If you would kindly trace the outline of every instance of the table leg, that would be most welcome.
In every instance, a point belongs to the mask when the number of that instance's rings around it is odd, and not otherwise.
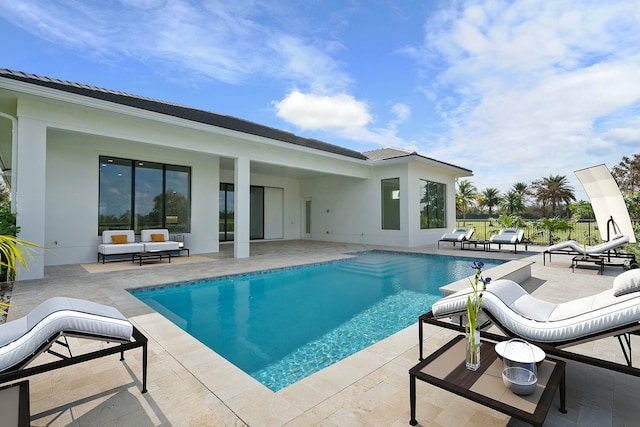
[[[415,375],[410,375],[410,408],[411,418],[409,424],[413,426],[417,425],[416,414],[416,379]]]
[[[420,317],[419,320],[419,360],[422,361],[423,359],[423,323],[424,323]]]
[[[565,374],[564,371],[560,382],[560,412],[563,413],[567,413],[566,404],[566,389]]]

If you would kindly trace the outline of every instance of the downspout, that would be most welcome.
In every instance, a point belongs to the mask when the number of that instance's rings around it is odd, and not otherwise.
[[[18,122],[17,118],[7,114],[0,112],[0,117],[4,117],[8,119],[12,122],[12,152],[11,175],[11,186],[10,190],[11,198],[11,212],[16,214],[16,206],[17,184],[17,176],[15,172],[17,167],[18,155],[17,144]]]

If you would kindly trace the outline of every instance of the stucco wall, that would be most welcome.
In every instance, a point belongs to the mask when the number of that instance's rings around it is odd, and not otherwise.
[[[47,145],[45,246],[49,249],[45,252],[45,265],[54,265],[96,261],[97,244],[101,241],[98,234],[99,155],[105,155],[192,167],[192,206],[191,233],[185,235],[186,244],[193,253],[214,252],[218,250],[217,233],[218,213],[218,160],[216,156],[199,154],[188,151],[159,147],[85,134],[48,130]]]

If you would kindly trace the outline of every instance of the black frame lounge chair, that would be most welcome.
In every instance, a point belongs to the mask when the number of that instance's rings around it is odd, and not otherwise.
[[[500,229],[499,233],[494,235],[490,237],[489,244],[488,248],[491,249],[491,244],[497,244],[499,251],[502,247],[502,245],[514,245],[514,253],[517,253],[517,245],[524,244],[525,248],[525,252],[528,249],[527,244],[524,240],[524,230],[522,229],[510,228]]]
[[[495,341],[502,341],[514,338],[522,338],[537,345],[549,354],[640,377],[640,368],[633,366],[631,355],[631,335],[640,335],[640,269],[634,269],[621,274],[615,279],[613,288],[595,295],[559,304],[550,303],[533,297],[511,280],[497,280],[491,284],[483,294],[482,309],[488,320],[483,326],[487,327],[494,323],[505,335],[483,332],[483,338]],[[431,311],[419,316],[419,344],[421,361],[423,356],[423,322],[463,332],[463,321],[466,311],[466,302],[471,289],[467,289],[443,298],[434,304]],[[582,343],[601,339],[606,337],[616,337],[624,354],[626,365],[573,352],[566,348]],[[458,323],[451,321],[450,318],[459,319]]]
[[[630,260],[630,264],[638,265],[634,254],[621,252],[619,250],[622,246],[630,242],[630,238],[624,235],[618,234],[608,241],[594,246],[583,245],[574,240],[570,240],[553,245],[548,248],[542,253],[543,259],[543,265],[546,265],[546,260],[547,254],[551,262],[551,254],[574,255],[581,255],[594,257],[603,256],[608,260],[607,265],[619,265],[610,262],[612,258],[626,259]]]
[[[22,318],[0,325],[0,384],[118,353],[122,356],[119,360],[124,360],[124,352],[136,348],[142,348],[142,393],[147,393],[147,338],[115,308],[85,300],[62,297],[55,297],[45,301]],[[66,337],[73,337],[118,343],[116,345],[99,350],[73,356]],[[57,356],[59,360],[27,367],[32,361],[44,352]],[[68,356],[52,349],[55,344],[62,346],[69,354]]]
[[[454,229],[451,233],[445,233],[438,242],[437,245],[439,249],[440,242],[452,242],[454,247],[457,242],[461,242],[470,240],[475,231],[476,230],[462,227]]]

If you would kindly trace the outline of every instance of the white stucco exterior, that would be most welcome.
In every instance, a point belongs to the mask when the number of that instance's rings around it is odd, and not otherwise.
[[[11,184],[12,202],[20,229],[19,238],[45,246],[29,260],[29,271],[20,271],[18,280],[44,277],[44,266],[95,262],[98,242],[99,156],[109,156],[191,167],[191,231],[184,238],[192,254],[218,251],[219,183],[233,183],[235,187],[235,257],[249,257],[249,186],[263,186],[266,194],[264,221],[265,239],[301,239],[393,245],[408,247],[434,243],[446,229],[455,226],[455,182],[458,177],[471,175],[468,170],[414,154],[394,159],[372,161],[181,118],[42,86],[37,82],[15,80],[0,74],[0,154]],[[422,230],[419,223],[420,179],[446,184],[447,191],[447,228]],[[383,230],[381,224],[381,179],[400,178],[400,230]],[[305,233],[305,204],[311,201],[311,233]]]

